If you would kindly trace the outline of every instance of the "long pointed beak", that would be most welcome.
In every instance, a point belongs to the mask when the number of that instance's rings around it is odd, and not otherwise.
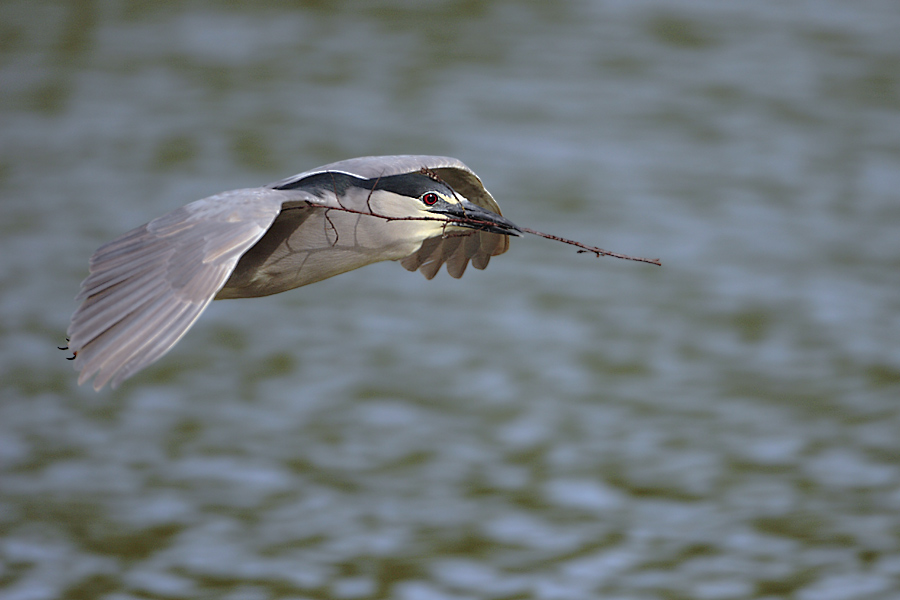
[[[461,200],[459,204],[452,204],[448,207],[439,211],[443,214],[447,215],[454,224],[465,227],[495,233],[511,236],[521,236],[522,232],[519,227],[504,217],[465,200]]]

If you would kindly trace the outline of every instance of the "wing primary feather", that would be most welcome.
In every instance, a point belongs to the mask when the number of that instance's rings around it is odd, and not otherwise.
[[[261,238],[279,213],[283,202],[304,200],[308,193],[255,188],[228,192],[189,204],[128,232],[98,249],[90,260],[91,272],[82,285],[78,298],[81,304],[74,314],[69,328],[70,348],[76,352],[75,368],[80,370],[79,384],[94,376],[93,387],[98,390],[111,381],[117,385],[167,352],[187,331],[226,282],[241,255]]]
[[[498,250],[507,236],[484,232],[480,234],[481,242],[481,249],[477,256],[473,257],[472,263],[474,268],[482,270],[486,268],[492,256],[499,254],[505,251],[505,247],[498,252]]]
[[[145,284],[133,289],[117,288],[118,294],[112,294],[99,299],[84,309],[73,322],[70,333],[77,333],[76,342],[70,346],[74,350],[79,351],[115,324],[136,311],[142,310],[149,304],[161,298],[159,293],[153,293],[152,286]]]
[[[139,325],[140,331],[127,331],[128,337],[125,343],[120,347],[116,347],[115,353],[109,356],[99,367],[100,374],[93,384],[101,387],[128,364],[135,364],[134,372],[152,361],[146,359],[150,355],[160,356],[170,349],[202,312],[191,305],[180,305],[178,306],[164,306],[152,319],[145,322],[128,324],[129,330]],[[176,335],[174,342],[165,342]],[[191,317],[185,324],[185,316]]]
[[[420,268],[420,272],[429,280],[433,279],[440,269],[443,263],[439,249],[430,255],[428,259]]]
[[[140,354],[135,356],[120,368],[112,381],[112,387],[116,388],[123,381],[155,361],[162,356],[184,336],[206,307],[205,306],[195,313],[185,312],[178,317],[177,321],[164,336],[156,340],[152,348],[148,348]]]
[[[76,360],[76,367],[82,370],[79,383],[83,382],[102,369],[112,359],[125,355],[130,338],[128,337],[132,332],[128,330],[135,318],[135,314],[151,315],[170,311],[172,307],[166,304],[164,299],[158,298],[149,306],[145,306],[143,310],[130,312],[119,319],[101,332],[77,351]]]
[[[81,291],[75,300],[81,300],[93,296],[107,288],[117,284],[125,279],[134,278],[137,270],[161,261],[161,259],[167,259],[174,250],[159,252],[155,249],[145,255],[132,256],[132,262],[125,262],[111,267],[104,263],[97,263],[92,270],[88,278],[83,282]]]
[[[476,231],[464,239],[464,247],[465,255],[469,260],[477,256],[482,246],[482,232]]]
[[[420,268],[429,258],[441,243],[441,239],[437,237],[425,239],[420,248],[420,249],[402,261],[401,263],[408,271],[414,271]]]
[[[454,278],[461,278],[468,264],[469,260],[465,252],[465,238],[461,237],[447,238],[444,244],[445,246],[443,256],[446,257],[447,271]]]

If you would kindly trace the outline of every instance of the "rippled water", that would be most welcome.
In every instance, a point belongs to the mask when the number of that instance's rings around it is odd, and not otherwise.
[[[216,3],[64,3],[8,1],[0,5],[0,394],[0,597],[11,600],[55,598],[397,598],[402,600],[643,598],[848,600],[900,598],[900,15],[894,1],[647,2],[311,2],[296,8],[276,2],[225,8]],[[381,264],[269,299],[216,302],[174,351],[114,392],[83,389],[58,350],[89,255],[103,242],[174,207],[222,190],[262,184],[339,158],[392,152],[457,155],[479,173],[512,221],[623,252],[663,258],[663,268],[586,257],[545,239],[518,239],[486,271],[428,281],[393,264]]]

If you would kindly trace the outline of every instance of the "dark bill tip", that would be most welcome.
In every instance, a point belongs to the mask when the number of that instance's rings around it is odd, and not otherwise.
[[[461,226],[488,232],[512,236],[521,236],[523,232],[519,227],[504,217],[467,201],[463,200],[460,204],[451,204],[440,212],[446,215],[456,224]]]

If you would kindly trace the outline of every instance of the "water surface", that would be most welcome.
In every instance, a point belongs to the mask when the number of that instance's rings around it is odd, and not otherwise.
[[[644,598],[900,599],[900,142],[900,11],[895,2],[492,2],[259,3],[226,9],[216,3],[38,3],[12,0],[0,6],[0,487],[0,595],[11,600],[62,598],[397,598],[403,600]],[[394,152],[456,155],[478,172],[512,221],[618,251],[663,258],[662,268],[586,256],[542,239],[519,239],[485,271],[427,281],[389,262],[291,292],[260,300],[216,302],[171,353],[114,392],[82,388],[59,350],[88,257],[99,244],[174,207],[226,189],[259,185],[339,158]]]

